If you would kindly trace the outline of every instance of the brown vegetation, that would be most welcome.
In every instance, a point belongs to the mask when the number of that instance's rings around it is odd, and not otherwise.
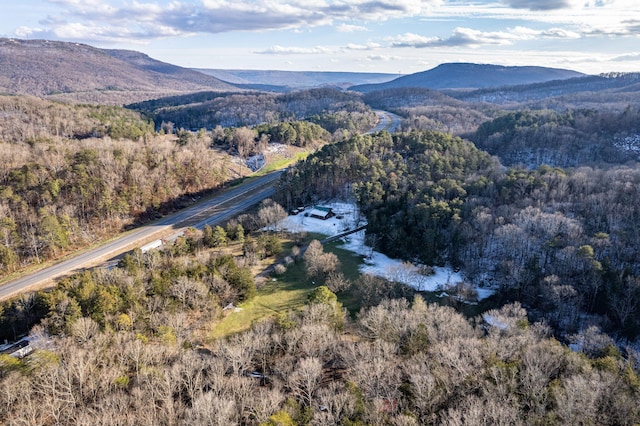
[[[104,50],[81,44],[42,40],[0,39],[0,61],[3,65],[0,81],[0,92],[4,93],[41,96],[78,93],[83,102],[97,96],[100,102],[114,104],[116,99],[109,99],[112,92],[118,100],[125,94],[128,102],[149,98],[142,92],[155,92],[157,97],[171,93],[181,93],[208,90],[240,90],[211,76],[153,60],[142,54],[134,52]],[[141,94],[142,98],[136,96],[137,92]]]
[[[467,320],[452,309],[426,304],[418,297],[410,304],[403,300],[388,301],[361,312],[355,321],[348,321],[345,332],[335,326],[335,301],[312,302],[301,312],[256,324],[251,330],[202,347],[181,308],[173,311],[159,305],[149,318],[134,316],[120,322],[119,328],[102,330],[90,317],[78,318],[67,335],[48,336],[38,329],[38,351],[20,361],[3,356],[0,378],[0,416],[10,424],[243,424],[252,425],[403,424],[503,424],[508,425],[563,424],[635,425],[640,419],[636,401],[639,383],[634,355],[627,359],[610,347],[604,347],[592,358],[573,352],[547,336],[544,325],[527,323],[526,313],[516,304],[491,313],[490,322]]]
[[[182,196],[216,188],[239,171],[245,170],[242,166],[231,164],[227,155],[210,149],[211,137],[203,133],[190,138],[186,144],[178,144],[174,135],[156,135],[151,124],[141,119],[137,113],[114,107],[70,106],[32,98],[1,97],[0,111],[6,116],[0,129],[0,227],[1,244],[0,263],[3,276],[28,264],[59,256],[70,248],[83,245],[119,230],[137,220],[144,220],[182,205]]]

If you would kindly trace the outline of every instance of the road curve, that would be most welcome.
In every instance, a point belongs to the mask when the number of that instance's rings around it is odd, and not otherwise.
[[[186,227],[195,227],[201,229],[206,225],[215,225],[221,223],[274,194],[273,186],[280,176],[281,171],[271,173],[239,185],[205,201],[152,223],[138,228],[100,246],[82,253],[74,257],[15,280],[8,282],[0,287],[0,300],[7,298],[20,292],[45,286],[52,283],[56,279],[85,268],[92,267],[132,249],[140,246],[144,243],[167,235],[180,235]]]
[[[399,116],[390,112],[381,110],[375,110],[374,112],[378,115],[379,121],[377,125],[373,128],[364,134],[372,134],[384,130],[388,131],[390,133],[394,133],[400,125],[402,118]]]

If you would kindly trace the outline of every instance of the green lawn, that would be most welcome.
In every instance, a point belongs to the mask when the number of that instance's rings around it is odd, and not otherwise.
[[[240,311],[228,314],[213,330],[210,337],[217,338],[236,333],[250,328],[255,322],[282,312],[299,309],[305,304],[308,295],[314,286],[306,276],[304,270],[304,265],[301,261],[289,266],[286,273],[269,282],[258,290],[256,297],[252,300],[239,305]]]
[[[261,169],[254,174],[254,176],[260,176],[276,170],[279,170],[288,167],[288,166],[306,158],[311,153],[307,152],[299,152],[292,158],[286,158],[275,160],[266,165]]]
[[[363,264],[363,257],[340,247],[343,244],[339,241],[336,241],[323,246],[326,252],[332,252],[337,255],[341,263],[341,271],[347,279],[353,282],[361,276],[359,269],[360,265]],[[359,311],[361,307],[359,296],[352,290],[348,290],[338,294],[338,299],[347,310],[353,315]]]
[[[270,281],[258,290],[256,297],[250,301],[239,305],[240,311],[228,314],[221,322],[216,325],[210,335],[212,339],[227,336],[250,328],[252,324],[260,320],[277,314],[299,309],[305,305],[308,294],[316,287],[306,275],[303,261],[299,261],[288,266],[287,270],[283,275],[276,277],[276,281]],[[358,267],[362,262],[361,257],[339,247],[339,241],[324,246],[325,251],[335,253],[341,261],[341,269],[346,278],[354,281],[359,275]],[[348,292],[338,295],[339,301],[351,312],[357,312],[359,308],[358,299]],[[307,239],[320,238],[324,237],[317,234],[310,234]],[[284,244],[285,252],[290,251],[290,244]]]

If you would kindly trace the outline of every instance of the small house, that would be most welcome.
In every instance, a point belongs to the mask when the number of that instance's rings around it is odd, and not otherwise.
[[[318,206],[314,206],[308,213],[309,216],[315,218],[323,220],[329,219],[331,217],[335,215],[332,208],[328,207]]]

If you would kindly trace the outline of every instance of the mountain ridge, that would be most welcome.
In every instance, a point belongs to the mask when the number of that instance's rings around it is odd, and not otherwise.
[[[155,60],[140,52],[101,49],[85,44],[43,40],[27,40],[0,38],[0,91],[7,94],[28,95],[43,97],[59,94],[123,92],[173,93],[198,91],[202,90],[239,91],[235,86],[195,71]]]
[[[485,102],[502,105],[525,102],[546,107],[555,103],[561,104],[567,95],[588,107],[590,96],[596,92],[611,106],[621,102],[636,104],[634,100],[640,90],[640,73],[614,73],[595,76],[564,69],[530,66],[507,66],[458,62],[441,64],[432,69],[398,77],[394,74],[382,73],[303,71],[190,69],[153,59],[144,53],[132,50],[100,49],[86,44],[45,40],[28,40],[0,38],[0,93],[42,97],[66,102],[122,105],[169,96],[201,92],[286,92],[319,87],[327,87],[366,93],[388,90],[420,88],[439,92],[463,102]]]
[[[383,83],[397,78],[398,74],[367,72],[314,71],[257,70],[235,69],[220,69],[196,68],[195,70],[215,77],[221,80],[237,85],[261,85],[287,88],[291,90],[330,86],[345,89],[354,85]]]
[[[502,88],[485,88],[467,91],[444,90],[450,96],[463,101],[478,102],[486,102],[502,104],[512,102],[533,101],[555,97],[584,93],[605,92],[635,92],[640,91],[640,73],[609,73],[597,75],[587,75],[561,80],[556,80],[544,82],[510,86]]]
[[[445,63],[428,70],[404,76],[385,83],[353,86],[348,89],[364,93],[385,89],[411,87],[426,88],[435,90],[450,89],[477,89],[535,83],[579,77],[586,74],[564,69],[535,66],[507,66],[488,64],[481,64],[458,62],[460,63]]]

